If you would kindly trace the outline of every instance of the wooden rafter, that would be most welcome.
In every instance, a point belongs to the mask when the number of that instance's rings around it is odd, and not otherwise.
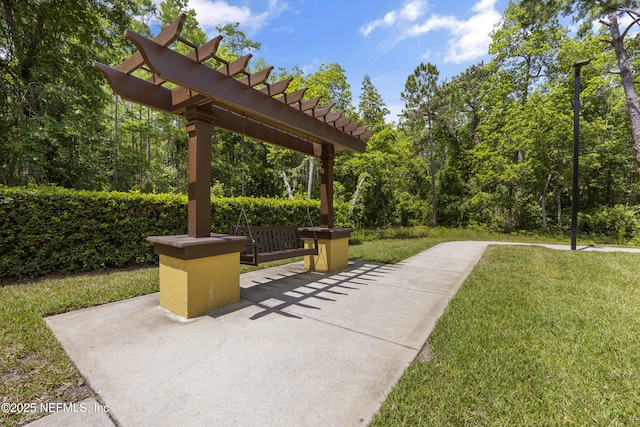
[[[248,74],[248,75],[240,79],[239,81],[251,87],[254,87],[265,83],[269,75],[274,68],[275,67],[271,66],[252,74]]]
[[[301,101],[305,93],[308,89],[304,88],[297,91],[290,93],[286,93],[276,99],[290,105],[291,104],[297,103]]]
[[[284,93],[289,85],[293,79],[289,78],[284,80],[277,82],[273,84],[265,84],[264,88],[260,89],[261,92],[270,96],[275,96]]]
[[[327,115],[331,110],[331,109],[336,104],[334,103],[321,107],[312,110],[312,115],[317,118],[321,118]]]
[[[311,99],[307,100],[301,102],[300,105],[299,109],[302,111],[307,111],[316,108],[317,105],[322,97],[318,96]]]
[[[164,46],[168,46],[172,43],[177,40],[180,35],[182,28],[187,17],[185,14],[182,14],[172,22],[169,26],[162,30],[154,40],[159,44]],[[144,64],[144,60],[140,52],[136,52],[136,53],[124,61],[115,68],[126,73],[131,73],[140,67]]]

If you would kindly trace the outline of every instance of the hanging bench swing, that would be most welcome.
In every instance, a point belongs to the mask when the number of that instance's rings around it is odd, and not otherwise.
[[[231,235],[236,236],[243,236],[248,238],[244,251],[240,253],[240,264],[257,265],[261,263],[310,255],[318,255],[318,239],[315,235],[311,238],[302,237],[298,225],[258,226],[250,226],[243,202],[236,226],[231,225]],[[241,171],[241,191],[243,198],[245,195],[245,176],[246,162],[244,146],[242,146],[241,151],[242,166]],[[314,240],[313,247],[305,247],[305,241]],[[307,206],[307,214],[311,227],[313,227],[311,216]],[[243,117],[243,133],[247,118]],[[243,218],[245,226],[240,225]]]
[[[285,225],[283,226],[232,226],[232,234],[236,236],[244,236],[248,237],[248,242],[245,246],[244,252],[240,252],[240,264],[255,265],[266,262],[297,257],[308,255],[318,255],[318,240],[316,237],[308,238],[301,237],[298,227],[294,225]],[[304,241],[314,241],[313,247],[304,247]]]
[[[231,234],[235,236],[244,236],[248,238],[244,251],[240,253],[240,264],[257,265],[261,263],[309,255],[318,255],[318,239],[314,233],[314,237],[301,237],[299,226],[293,225],[265,226],[250,226],[243,203],[236,226],[231,226]],[[242,177],[242,191],[244,196],[244,160],[243,158]],[[305,241],[313,241],[313,247],[305,247]],[[312,226],[310,213],[307,207],[307,215]],[[242,217],[246,226],[240,225]]]

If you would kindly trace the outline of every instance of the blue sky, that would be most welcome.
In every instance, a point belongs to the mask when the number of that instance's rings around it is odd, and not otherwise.
[[[457,75],[471,65],[488,59],[487,50],[490,31],[499,20],[508,0],[282,0],[190,0],[188,5],[197,12],[197,19],[210,38],[216,35],[215,25],[239,22],[240,28],[253,40],[261,43],[263,47],[255,54],[276,68],[291,68],[296,65],[308,73],[316,70],[320,64],[338,62],[345,70],[353,95],[353,103],[356,107],[363,77],[368,74],[392,113],[388,119],[395,120],[403,105],[400,95],[407,77],[420,62],[430,62],[438,67],[442,80]]]

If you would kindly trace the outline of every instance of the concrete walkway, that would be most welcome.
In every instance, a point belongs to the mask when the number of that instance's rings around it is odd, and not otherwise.
[[[64,408],[34,422],[30,426],[242,426],[365,426],[369,423],[410,362],[417,356],[447,304],[480,258],[489,242],[452,242],[439,245],[393,266],[354,261],[346,271],[330,274],[308,272],[298,263],[241,274],[242,302],[206,316],[186,321],[169,314],[158,306],[158,293],[51,317],[45,320],[98,398],[76,403],[76,408]]]

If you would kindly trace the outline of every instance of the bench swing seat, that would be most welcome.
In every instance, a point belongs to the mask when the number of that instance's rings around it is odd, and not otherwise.
[[[305,238],[301,237],[297,226],[293,225],[286,225],[284,226],[232,226],[232,234],[236,236],[245,236],[249,238],[249,242],[245,245],[244,252],[240,252],[240,264],[255,265],[266,262],[298,257],[308,255],[318,255],[318,238]],[[314,247],[304,248],[304,241],[314,240]]]

